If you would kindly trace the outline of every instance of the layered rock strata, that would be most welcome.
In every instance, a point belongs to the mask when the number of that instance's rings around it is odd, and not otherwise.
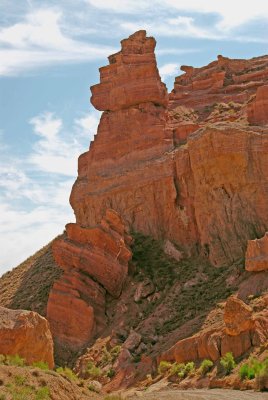
[[[268,198],[267,154],[268,150],[268,138],[266,129],[255,127],[249,128],[246,122],[240,120],[242,106],[268,78],[268,57],[262,57],[250,60],[230,60],[223,57],[203,68],[182,67],[185,74],[176,79],[175,86],[167,101],[167,92],[159,77],[154,56],[155,40],[146,36],[145,31],[139,31],[122,42],[122,50],[109,58],[110,65],[100,69],[100,84],[93,86],[91,102],[99,109],[103,111],[97,135],[88,152],[79,157],[78,177],[71,194],[71,203],[74,209],[77,221],[81,226],[91,226],[100,222],[107,207],[115,209],[132,229],[163,239],[168,239],[183,247],[188,254],[201,247],[215,265],[229,263],[243,257],[247,240],[264,233],[268,225],[266,206]],[[233,124],[226,123],[207,125],[204,109],[213,102],[226,102],[235,97],[238,105],[229,110],[228,105],[224,112],[230,112],[239,123]],[[250,89],[244,82],[252,78]],[[224,120],[220,113],[215,120]],[[246,108],[242,111],[246,119]],[[181,145],[189,138],[186,146]]]
[[[5,355],[18,355],[25,359],[26,363],[30,364],[42,361],[47,363],[50,369],[54,367],[53,340],[47,320],[36,312],[21,310],[11,310],[0,306],[0,354]]]
[[[50,293],[47,308],[47,317],[50,322],[52,333],[58,349],[67,347],[70,351],[77,351],[87,345],[92,337],[105,327],[106,320],[105,311],[105,296],[107,292],[116,298],[120,295],[123,283],[127,275],[128,269],[128,262],[131,257],[131,252],[128,247],[131,239],[126,232],[120,217],[113,210],[107,209],[105,216],[99,225],[92,228],[84,228],[76,224],[67,224],[65,237],[60,238],[53,243],[53,254],[58,265],[63,269],[64,273],[54,285]]]
[[[258,112],[261,103],[264,110],[266,106],[265,88],[268,80],[268,57],[261,57],[250,60],[231,60],[220,55],[217,60],[203,68],[181,67],[185,73],[176,79],[174,89],[169,96],[159,76],[154,53],[155,39],[146,36],[146,31],[139,31],[121,42],[121,51],[109,57],[109,65],[100,68],[100,83],[91,88],[92,93],[91,102],[99,110],[103,111],[96,136],[88,151],[78,158],[78,177],[73,187],[70,199],[76,218],[76,224],[67,224],[65,237],[56,242],[53,249],[55,259],[64,270],[64,274],[54,286],[48,302],[48,315],[54,336],[59,342],[68,344],[74,349],[79,349],[86,345],[96,333],[101,331],[105,325],[105,294],[119,296],[127,271],[127,263],[131,256],[127,246],[129,239],[124,227],[176,244],[182,251],[183,256],[200,253],[208,257],[214,265],[219,266],[230,264],[243,258],[248,240],[261,236],[268,230],[268,128],[263,126],[263,111]],[[67,316],[64,311],[67,301],[70,312]]]

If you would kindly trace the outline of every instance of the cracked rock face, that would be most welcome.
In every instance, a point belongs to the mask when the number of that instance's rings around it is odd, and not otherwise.
[[[184,73],[175,80],[174,88],[169,95],[159,75],[154,54],[155,40],[146,36],[146,31],[139,31],[121,42],[121,51],[109,57],[109,65],[100,68],[100,82],[91,88],[92,93],[91,102],[98,109],[103,111],[95,138],[88,151],[80,156],[78,162],[78,176],[71,193],[70,200],[76,219],[76,224],[67,224],[65,236],[55,242],[53,251],[56,262],[65,272],[52,289],[48,304],[48,316],[56,342],[70,346],[75,351],[82,348],[106,326],[105,307],[106,292],[115,297],[119,297],[128,271],[128,261],[131,257],[128,230],[131,229],[178,246],[186,257],[200,252],[206,255],[215,266],[227,265],[243,258],[248,240],[261,236],[268,230],[268,127],[248,125],[256,120],[260,126],[265,124],[266,90],[268,79],[268,57],[261,57],[250,60],[233,60],[220,56],[217,60],[202,68],[182,67]],[[212,352],[217,351],[212,343]]]

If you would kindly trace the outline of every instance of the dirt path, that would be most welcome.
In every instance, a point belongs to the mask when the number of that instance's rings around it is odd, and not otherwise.
[[[163,391],[150,393],[140,393],[136,396],[130,399],[139,399],[139,398],[147,400],[268,400],[268,393],[259,393],[248,391],[222,390],[218,389],[204,390],[167,390],[169,389]]]

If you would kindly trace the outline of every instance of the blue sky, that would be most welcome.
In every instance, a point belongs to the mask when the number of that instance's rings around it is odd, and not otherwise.
[[[63,230],[65,223],[75,220],[68,202],[71,188],[76,176],[77,156],[88,149],[89,144],[95,133],[100,113],[89,104],[89,87],[99,81],[98,68],[107,64],[107,56],[120,49],[119,41],[139,29],[144,29],[157,40],[156,52],[160,73],[170,90],[181,64],[202,66],[215,59],[218,54],[234,58],[246,58],[267,54],[267,42],[268,2],[264,0],[247,1],[237,0],[154,0],[0,0],[0,223],[0,274],[13,267],[44,245]]]

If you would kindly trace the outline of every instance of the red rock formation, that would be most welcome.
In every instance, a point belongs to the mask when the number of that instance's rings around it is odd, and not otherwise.
[[[54,368],[53,345],[52,337],[47,320],[36,312],[21,310],[11,310],[0,306],[0,354],[7,355],[16,355],[16,354],[25,359],[28,364],[40,361],[46,362],[50,368]]]
[[[71,350],[75,351],[84,347],[97,332],[104,328],[106,319],[105,314],[105,298],[106,290],[115,297],[119,296],[128,270],[128,262],[131,257],[131,253],[127,246],[131,239],[126,233],[122,222],[118,215],[112,210],[107,210],[106,215],[99,226],[92,228],[83,228],[76,224],[67,224],[66,229],[66,236],[57,240],[53,244],[53,254],[58,265],[64,270],[64,274],[54,285],[50,293],[47,308],[47,317],[50,322],[52,333],[58,348],[62,348],[66,346]]]
[[[92,95],[91,101],[95,108],[104,111],[113,111],[148,102],[165,106],[167,103],[167,94],[165,85],[161,82],[157,68],[154,53],[156,42],[154,38],[147,38],[144,29],[133,34],[127,39],[121,41],[121,51],[109,57],[110,65],[100,68],[100,77],[101,83],[91,87]]]
[[[247,249],[246,254],[245,267],[247,271],[255,271],[253,272],[262,271],[267,271],[268,269],[268,232],[266,232],[266,233],[261,239],[257,239],[248,241]]]
[[[256,96],[253,101],[249,104],[247,109],[248,115],[248,121],[252,124],[259,125],[263,125],[268,124],[268,85],[264,85],[266,86],[262,86],[257,89]]]
[[[232,352],[235,357],[239,357],[249,350],[253,346],[257,346],[266,342],[268,335],[267,331],[268,325],[268,314],[265,301],[260,311],[254,314],[251,308],[242,301],[231,295],[227,300],[224,313],[224,324],[220,327],[208,328],[199,332],[195,335],[179,341],[167,351],[162,354],[158,360],[163,360],[181,362],[193,361],[205,359],[210,359],[215,361],[228,352]]]
[[[202,68],[183,67],[185,74],[177,78],[166,109],[166,93],[159,77],[153,53],[155,42],[141,31],[122,42],[122,51],[109,58],[110,64],[101,71],[101,83],[92,88],[92,103],[102,110],[106,110],[102,115],[97,135],[88,152],[80,156],[78,177],[71,194],[71,201],[79,226],[94,226],[100,222],[107,207],[111,207],[117,211],[126,223],[134,229],[158,238],[168,239],[184,247],[188,254],[200,243],[212,262],[217,265],[226,264],[243,257],[247,240],[264,233],[268,225],[266,206],[268,198],[267,189],[267,155],[268,143],[266,133],[258,128],[249,129],[246,125],[246,112],[242,105],[260,87],[260,70],[266,70],[268,61],[266,57],[249,60],[232,60],[219,56],[218,60]],[[222,120],[222,109],[227,121],[240,120],[240,125],[214,125],[206,127],[207,119],[213,110],[211,118],[213,122]],[[222,102],[223,106],[213,109],[214,101]],[[225,107],[224,102],[231,100],[238,101]],[[253,85],[249,91],[247,79],[252,79]],[[187,147],[179,146],[188,139]],[[141,90],[144,84],[146,88],[146,96]],[[234,84],[243,86],[233,88]],[[268,79],[265,73],[262,79]],[[233,171],[239,171],[239,177]],[[206,108],[211,108],[208,115]]]
[[[261,57],[250,60],[233,60],[220,56],[217,60],[202,68],[182,67],[185,73],[177,78],[172,92],[169,96],[157,70],[154,52],[155,39],[146,37],[146,31],[139,31],[121,42],[121,51],[109,57],[109,65],[100,69],[100,83],[92,87],[92,104],[103,112],[96,136],[88,151],[79,157],[78,168],[78,177],[73,187],[70,199],[76,218],[76,224],[67,224],[66,236],[55,243],[53,251],[56,261],[64,270],[64,275],[54,286],[48,303],[48,314],[54,335],[60,342],[70,344],[75,350],[85,346],[95,334],[105,327],[104,305],[106,292],[115,297],[119,296],[127,273],[127,264],[131,255],[127,246],[129,239],[124,226],[181,246],[184,256],[199,252],[208,256],[213,265],[226,265],[243,258],[247,241],[264,234],[268,227],[267,205],[268,201],[268,131],[266,127],[248,126],[248,104],[258,90],[253,113],[260,119],[263,114],[259,109],[265,104],[265,95],[262,89],[268,80],[268,57]],[[215,358],[220,352],[219,339],[224,349],[233,347],[241,335],[241,347],[238,354],[246,350],[252,339],[247,330],[240,331],[238,335],[229,335],[223,329],[219,337],[201,336],[185,339],[184,346],[193,346],[191,351],[199,355],[208,354]],[[68,297],[70,314],[64,313],[64,299]]]

